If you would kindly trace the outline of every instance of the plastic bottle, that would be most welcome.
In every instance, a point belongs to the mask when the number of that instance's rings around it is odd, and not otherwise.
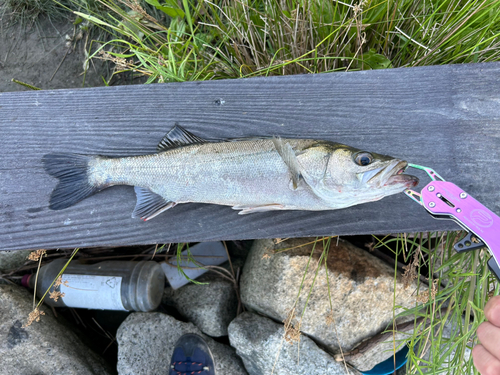
[[[73,261],[68,266],[62,275],[62,284],[56,287],[52,286],[50,292],[56,292],[65,293],[55,301],[48,293],[43,301],[48,305],[58,307],[62,306],[93,309],[135,311],[150,311],[156,309],[161,301],[165,285],[165,278],[163,270],[158,263],[150,261],[133,262],[129,261],[106,261],[90,265],[77,263]],[[40,299],[66,263],[67,259],[58,259],[40,268],[37,283],[37,295]],[[27,287],[34,288],[36,275],[24,275],[22,282]]]

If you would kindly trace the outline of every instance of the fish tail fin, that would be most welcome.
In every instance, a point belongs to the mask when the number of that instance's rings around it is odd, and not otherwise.
[[[60,210],[71,206],[99,191],[102,187],[92,185],[89,181],[88,170],[89,162],[95,157],[75,154],[61,154],[48,154],[43,157],[42,161],[45,169],[48,174],[59,179],[59,183],[54,190],[51,195],[49,208],[53,210]]]

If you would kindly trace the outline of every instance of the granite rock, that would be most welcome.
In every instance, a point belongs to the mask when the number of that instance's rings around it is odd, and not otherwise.
[[[227,328],[230,322],[236,317],[238,301],[233,284],[228,280],[211,280],[206,284],[188,284],[173,292],[171,297],[177,310],[188,320],[193,323],[204,333],[213,337],[227,336]]]
[[[0,273],[15,269],[23,265],[27,260],[28,255],[30,254],[31,250],[17,250],[15,251],[0,251]]]
[[[375,336],[369,340],[363,342],[351,352],[340,353],[335,355],[336,360],[340,361],[344,360],[358,370],[362,372],[366,372],[372,370],[375,365],[394,356],[394,354],[403,348],[403,343],[407,341],[410,334],[412,333],[404,332],[393,332],[389,330],[388,331]]]
[[[0,285],[0,363],[1,373],[6,375],[29,374],[80,375],[89,374],[111,374],[115,372],[107,365],[103,359],[83,344],[78,335],[61,323],[63,318],[55,318],[50,310],[44,306],[39,309],[45,312],[39,322],[34,322],[27,327],[23,327],[33,307],[33,298],[28,291],[23,288],[13,285]]]
[[[276,244],[271,240],[261,240],[255,241],[244,268],[241,279],[240,286],[242,301],[248,308],[279,321],[284,321],[291,314],[292,320],[297,328],[334,354],[344,351],[349,351],[363,341],[385,330],[402,308],[397,308],[393,316],[393,305],[409,308],[415,306],[416,300],[415,292],[416,284],[412,282],[406,290],[400,274],[394,283],[394,269],[377,258],[345,241],[333,239],[329,248],[318,241],[313,249],[312,239],[294,239]],[[366,358],[365,365],[368,369],[387,358],[387,354],[383,350],[379,350],[377,355]],[[328,249],[327,266],[319,261],[323,251]],[[299,297],[297,297],[302,283],[303,287]]]
[[[237,317],[229,326],[229,337],[231,345],[235,348],[237,353],[242,359],[247,370],[250,375],[262,375],[266,374],[283,375],[344,375],[348,373],[343,363],[336,362],[334,358],[322,350],[307,336],[302,335],[298,341],[290,343],[284,339],[284,326],[275,322],[268,318],[249,312],[245,312]],[[354,370],[350,370],[350,374],[356,374]]]
[[[170,316],[162,313],[131,313],[118,329],[116,337],[118,344],[118,362],[117,367],[119,375],[167,374],[169,370],[170,361],[176,341],[184,334],[189,333],[199,334],[205,339],[213,354],[218,375],[243,375],[247,374],[240,359],[236,354],[234,349],[226,345],[217,342],[202,334],[200,330],[191,323],[181,322]]]

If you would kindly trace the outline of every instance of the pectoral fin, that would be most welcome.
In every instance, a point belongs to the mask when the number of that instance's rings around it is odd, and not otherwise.
[[[176,204],[175,202],[169,201],[157,194],[148,189],[140,187],[134,186],[137,198],[136,206],[132,214],[132,218],[139,217],[145,221],[149,220],[155,217],[164,211],[175,206]]]
[[[277,151],[287,166],[290,172],[292,180],[293,190],[296,190],[302,177],[300,170],[300,166],[294,151],[289,143],[284,143],[281,138],[273,137],[272,140]]]
[[[248,214],[252,213],[263,212],[278,210],[282,210],[286,207],[280,204],[268,204],[270,205],[254,206],[233,206],[232,209],[237,210],[242,210],[237,214],[242,215]]]

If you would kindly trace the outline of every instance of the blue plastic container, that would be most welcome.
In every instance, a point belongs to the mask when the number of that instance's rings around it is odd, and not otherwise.
[[[407,355],[409,350],[408,346],[404,346],[401,350],[396,353],[394,362],[394,356],[391,355],[389,358],[378,364],[369,371],[362,372],[363,375],[392,375],[396,369],[397,370],[407,363]]]

